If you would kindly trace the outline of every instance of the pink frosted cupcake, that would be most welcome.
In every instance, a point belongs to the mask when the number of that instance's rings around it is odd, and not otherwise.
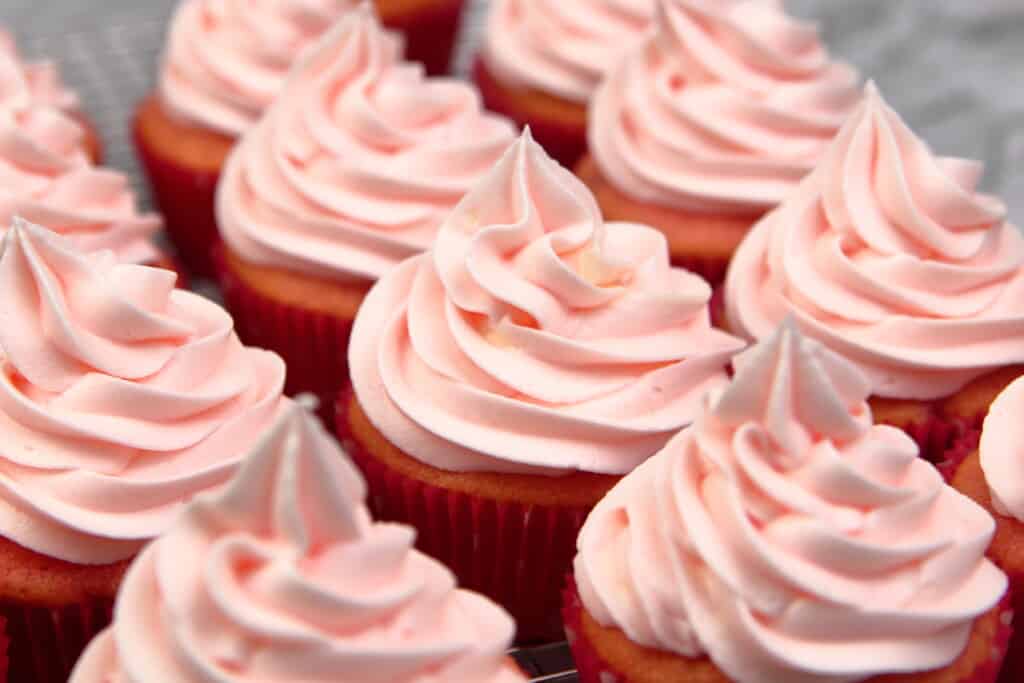
[[[918,457],[916,444],[898,428],[873,424],[867,398],[873,387],[855,366],[787,325],[736,359],[736,376],[729,388],[710,397],[706,414],[623,480],[596,507],[580,533],[574,580],[566,594],[566,620],[582,683],[697,681],[708,683],[821,683],[828,681],[883,683],[993,683],[1006,653],[1010,614],[1003,603],[1007,577],[983,556],[995,529],[991,515],[944,483],[936,468]]]
[[[117,600],[113,625],[90,645],[71,677],[72,683],[221,683],[227,681],[441,683],[525,683],[525,678],[505,653],[512,641],[514,622],[497,606],[475,593],[457,589],[451,573],[435,561],[413,550],[414,531],[406,526],[373,522],[365,505],[366,486],[335,443],[303,409],[293,405],[259,443],[225,491],[198,497],[169,532],[147,548],[129,570]]]
[[[353,328],[349,357],[354,392],[339,403],[338,433],[369,480],[375,508],[381,517],[409,523],[418,528],[420,548],[449,564],[464,585],[492,597],[515,616],[522,640],[542,640],[559,634],[558,597],[584,515],[619,478],[645,460],[698,414],[705,393],[727,382],[725,367],[742,342],[710,326],[708,304],[712,290],[698,276],[670,266],[664,237],[651,227],[604,222],[586,187],[549,157],[526,131],[496,166],[447,218],[431,251],[404,262],[381,279],[365,300]]]
[[[505,119],[482,112],[478,95],[472,87],[455,79],[425,78],[420,66],[398,60],[394,41],[366,6],[354,11],[319,43],[295,71],[282,96],[259,124],[246,135],[228,161],[217,195],[217,219],[225,250],[221,273],[226,301],[244,341],[279,352],[289,366],[289,391],[311,392],[321,397],[325,406],[333,406],[338,390],[347,382],[346,349],[350,327],[361,302],[374,281],[403,260],[430,247],[442,221],[465,194],[492,167],[515,137],[512,126]]]
[[[851,66],[832,60],[813,26],[786,16],[781,2],[753,0],[659,0],[654,30],[617,62],[597,91],[590,109],[587,156],[576,167],[577,175],[590,187],[607,219],[639,222],[657,227],[666,235],[674,262],[704,276],[713,286],[720,283],[733,252],[754,223],[775,206],[811,171],[858,101],[858,75]]]
[[[1024,372],[1024,235],[1007,221],[1004,203],[975,189],[983,170],[980,163],[936,156],[882,99],[874,85],[868,85],[863,103],[844,127],[812,176],[777,210],[757,225],[739,248],[728,273],[725,292],[728,325],[735,333],[762,339],[787,315],[793,315],[802,329],[854,362],[870,378],[875,420],[905,428],[921,445],[923,455],[936,462],[960,434],[977,426],[995,395],[1014,377]]]
[[[166,270],[118,263],[111,251],[81,254],[69,239],[17,220],[6,236],[0,264],[0,426],[4,448],[0,458],[0,621],[6,621],[10,682],[63,683],[84,643],[107,623],[115,592],[131,558],[171,523],[185,503],[197,493],[223,484],[231,477],[244,453],[269,427],[283,404],[284,365],[275,354],[242,346],[234,334],[230,317],[217,305],[193,293],[174,289],[174,275]]]
[[[80,128],[78,136],[89,159],[97,164],[102,158],[102,145],[97,131],[81,110],[78,96],[63,83],[56,65],[50,61],[34,62],[25,62],[18,52],[14,38],[6,31],[0,28],[0,106],[15,101],[21,106],[32,105],[56,109],[75,121]]]

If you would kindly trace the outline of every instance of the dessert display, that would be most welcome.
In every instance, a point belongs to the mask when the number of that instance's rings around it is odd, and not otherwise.
[[[529,125],[537,141],[561,164],[570,167],[586,152],[586,125],[588,104],[602,77],[621,53],[633,42],[638,41],[650,24],[655,0],[495,0],[491,3],[481,48],[473,66],[473,76],[488,108],[509,117],[521,126]]]
[[[814,26],[785,15],[781,3],[744,0],[658,0],[654,30],[614,65],[594,96],[589,115],[588,154],[576,168],[577,175],[591,188],[607,220],[636,221],[658,227],[667,236],[674,263],[704,276],[714,285],[720,283],[733,252],[754,223],[784,199],[815,165],[859,100],[858,74],[850,65],[832,60]]]
[[[348,353],[353,392],[339,401],[338,434],[368,479],[377,516],[411,524],[419,530],[419,548],[449,564],[463,585],[492,597],[516,617],[521,641],[541,639],[558,632],[558,596],[579,526],[588,511],[619,477],[636,467],[697,416],[704,393],[727,382],[725,366],[743,342],[711,327],[709,317],[710,287],[696,275],[670,266],[664,236],[648,226],[603,222],[594,200],[580,181],[548,156],[527,131],[443,223],[432,251],[405,261],[377,282],[356,317]]]
[[[567,629],[582,683],[693,681],[712,683],[821,683],[825,681],[905,683],[994,683],[1010,636],[1007,576],[983,556],[995,530],[992,517],[980,506],[948,486],[904,431],[873,423],[868,399],[873,384],[852,363],[800,333],[791,321],[735,359],[736,374],[730,386],[709,395],[706,412],[658,453],[618,483],[591,513],[580,534],[573,578],[565,595]]]
[[[248,449],[268,428],[281,408],[285,367],[274,353],[243,347],[233,332],[231,319],[219,306],[194,293],[174,289],[175,275],[168,270],[118,262],[113,252],[82,253],[71,240],[19,219],[5,234],[0,266],[0,427],[0,621],[5,622],[3,640],[8,640],[8,682],[63,683],[83,646],[107,623],[115,592],[130,561],[146,543],[166,529],[189,498],[227,481]]]
[[[217,195],[217,220],[225,250],[220,275],[226,301],[243,341],[279,352],[289,366],[288,391],[314,393],[330,415],[339,390],[347,383],[346,349],[350,326],[367,291],[376,280],[406,258],[429,248],[442,221],[470,188],[490,169],[514,139],[513,127],[505,119],[482,112],[478,94],[469,85],[453,79],[425,77],[421,66],[399,60],[395,41],[366,6],[354,10],[313,49],[295,71],[280,98],[230,155]]]
[[[954,440],[978,426],[992,400],[1007,383],[1024,372],[1024,234],[1007,220],[1005,203],[976,189],[983,170],[981,163],[935,155],[884,101],[876,88],[869,84],[861,103],[811,176],[777,209],[754,228],[735,253],[725,284],[725,304],[729,329],[748,338],[765,338],[784,317],[792,315],[802,330],[851,360],[869,377],[875,420],[905,428],[920,444],[923,456],[938,462]]]

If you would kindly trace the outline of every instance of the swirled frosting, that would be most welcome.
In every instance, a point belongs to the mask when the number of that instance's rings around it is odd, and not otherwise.
[[[980,461],[995,509],[1002,514],[1024,521],[1024,419],[1024,377],[1016,380],[1003,390],[990,407],[984,423],[979,448]]]
[[[296,70],[283,95],[230,157],[218,192],[217,207],[220,230],[230,248],[246,260],[336,279],[374,280],[399,262],[430,247],[443,218],[483,174],[488,172],[514,138],[513,127],[504,119],[482,112],[478,94],[470,85],[450,79],[424,77],[422,66],[397,61],[397,44],[365,5],[351,13]]]
[[[983,166],[967,160],[936,157],[869,84],[862,104],[844,127],[816,170],[788,200],[751,231],[733,257],[726,284],[727,312],[731,329],[750,337],[763,338],[788,314],[794,315],[803,330],[856,363],[869,376],[875,395],[926,400],[948,396],[976,377],[1002,365],[1024,362],[1024,235],[1007,221],[1003,202],[975,191]]]
[[[103,564],[126,559],[166,528],[185,502],[200,491],[225,483],[235,470],[240,458],[272,421],[282,402],[284,365],[276,355],[242,346],[235,335],[230,317],[220,307],[197,295],[174,288],[175,274],[161,269],[118,263],[109,250],[83,256],[68,239],[20,220],[7,233],[0,263],[0,481],[0,535],[41,554],[80,564]]]
[[[20,105],[33,104],[52,107],[68,113],[76,113],[79,107],[79,97],[63,83],[56,65],[51,61],[26,62],[20,55],[13,37],[6,30],[0,29],[0,103],[9,103],[14,99]]]
[[[793,325],[788,326],[737,358],[734,383],[710,399],[708,412],[690,429],[682,432],[661,452],[620,482],[593,510],[579,537],[575,573],[584,605],[599,623],[620,628],[634,642],[692,658],[706,654],[732,680],[742,683],[839,683],[862,681],[879,674],[923,671],[948,666],[966,646],[975,618],[992,608],[1006,591],[1007,578],[983,556],[994,532],[994,521],[983,509],[945,484],[935,468],[919,457],[915,443],[899,429],[872,425],[868,381],[853,365],[814,341],[802,338]]]
[[[264,111],[279,94],[296,59],[346,14],[361,4],[360,0],[262,0],[255,2],[244,0],[181,0],[171,24],[158,86],[161,100],[169,112],[182,119],[232,137],[238,137],[256,123]]]
[[[498,0],[492,5],[487,23],[481,55],[488,68],[501,82],[512,86],[544,92],[572,102],[587,103],[604,75],[624,49],[641,37],[651,22],[655,0]]]
[[[620,190],[642,201],[691,211],[757,215],[777,205],[812,169],[858,101],[858,75],[849,65],[833,62],[819,40],[816,28],[786,16],[779,1],[769,0],[659,0],[655,30],[618,62],[595,94],[590,111],[588,138],[589,150],[604,176]]]
[[[226,681],[329,682],[387,681],[391,683],[526,683],[505,656],[515,629],[510,617],[484,597],[456,588],[453,575],[438,562],[412,549],[415,532],[406,526],[373,522],[365,505],[366,485],[335,443],[309,415],[293,405],[255,450],[223,493],[200,495],[171,530],[143,553],[128,572],[117,601],[113,626],[95,640],[70,678],[75,683],[220,683]]]
[[[670,266],[665,238],[654,229],[634,224],[604,224],[592,196],[579,180],[548,157],[527,130],[479,185],[473,189],[445,221],[432,251],[407,261],[377,282],[357,316],[348,349],[354,392],[368,418],[397,448],[437,468],[458,471],[561,473],[574,470],[620,474],[628,471],[658,450],[676,430],[692,422],[705,392],[725,383],[724,365],[743,343],[709,326],[709,286],[697,276]]]

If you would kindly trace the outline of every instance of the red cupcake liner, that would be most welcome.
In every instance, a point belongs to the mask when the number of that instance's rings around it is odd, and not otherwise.
[[[484,594],[505,608],[517,622],[517,643],[549,642],[561,639],[560,595],[564,579],[575,555],[576,539],[590,508],[534,505],[498,501],[433,486],[408,477],[392,469],[367,452],[350,433],[346,411],[348,392],[344,392],[338,402],[337,434],[348,454],[361,470],[367,482],[370,493],[368,504],[376,519],[409,524],[417,529],[417,547],[423,552],[441,561],[453,571],[462,587]]]
[[[443,2],[435,2],[433,6],[395,18],[386,18],[383,22],[387,27],[400,31],[405,36],[405,55],[408,60],[423,63],[430,75],[442,75],[448,72],[464,5],[464,0],[448,0]]]
[[[4,666],[0,663],[0,683],[65,683],[80,655],[92,638],[109,625],[112,619],[113,600],[96,600],[91,602],[56,608],[37,607],[14,603],[0,603],[0,621],[5,622],[4,635],[7,641],[6,676]]]
[[[9,642],[6,631],[6,621],[0,616],[0,683],[5,683],[8,679],[8,658],[7,654]]]
[[[205,277],[212,277],[214,273],[213,251],[220,240],[215,218],[215,192],[220,172],[203,172],[177,165],[153,152],[143,140],[136,125],[133,130],[133,135],[136,151],[148,178],[153,197],[164,219],[165,231],[185,266],[194,274]]]
[[[347,349],[353,321],[322,313],[306,310],[269,299],[247,285],[226,266],[222,249],[218,247],[214,257],[226,307],[234,319],[236,332],[245,344],[275,351],[287,365],[285,392],[290,395],[310,393],[317,397],[319,404],[317,413],[328,427],[333,426],[334,408],[339,392],[348,382]]]
[[[479,57],[474,61],[472,77],[479,89],[486,108],[494,112],[505,115],[521,127],[529,125],[533,137],[551,157],[568,169],[572,170],[587,150],[586,132],[558,122],[528,117],[510,102],[510,97],[493,77]]]
[[[728,259],[690,255],[679,255],[673,254],[671,258],[672,265],[683,268],[700,276],[704,279],[715,289],[719,289],[724,282],[729,263]]]
[[[566,634],[578,672],[578,683],[632,683],[628,677],[613,668],[595,649],[590,641],[585,637],[582,625],[583,607],[574,578],[570,576],[563,594],[563,605],[562,612]],[[961,679],[956,683],[996,683],[998,677],[999,683],[1021,683],[1022,678],[1005,679],[999,676],[1014,634],[1010,619],[1001,617],[999,625],[991,646],[991,656],[968,676]],[[1005,597],[999,608],[1002,615],[1010,615],[1009,600]],[[874,677],[865,682],[871,683]]]

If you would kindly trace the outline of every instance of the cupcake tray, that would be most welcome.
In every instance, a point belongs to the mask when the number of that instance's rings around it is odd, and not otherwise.
[[[1013,39],[1024,26],[1024,12],[1018,3],[1001,0],[982,0],[961,8],[955,3],[937,3],[927,8],[910,1],[864,0],[855,7],[812,0],[792,0],[794,11],[821,19],[831,48],[877,80],[915,127],[944,152],[987,160],[986,186],[1010,200],[1012,208],[1024,209],[1024,92],[1000,86],[1024,79],[1024,43]],[[127,133],[134,106],[152,86],[169,19],[177,0],[66,0],[41,4],[36,0],[3,0],[0,4],[0,22],[15,33],[21,52],[29,59],[48,57],[58,62],[65,81],[80,93],[84,109],[101,134],[105,149],[104,163],[128,174],[144,207],[151,202]],[[515,649],[510,652],[534,683],[576,683],[577,679],[566,642]],[[452,69],[460,77],[469,74],[474,46],[479,40],[488,0],[468,0]],[[928,74],[953,72],[963,76],[943,90]],[[193,289],[219,300],[219,292],[208,282],[192,282]],[[980,33],[989,50],[977,50]],[[835,31],[842,11],[842,33]],[[905,57],[926,51],[920,59]],[[1001,98],[984,97],[998,91]]]

